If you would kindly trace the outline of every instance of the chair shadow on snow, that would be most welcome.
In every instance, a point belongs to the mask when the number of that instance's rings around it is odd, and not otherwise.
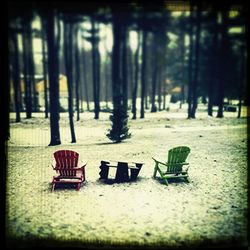
[[[169,178],[168,181],[169,184],[174,184],[174,183],[178,184],[179,183],[187,185],[191,183],[186,182],[183,178],[177,178],[179,179],[175,178]],[[153,178],[156,182],[162,185],[163,185],[167,186],[166,185],[164,181],[161,177],[157,176],[158,177]]]
[[[150,178],[141,177],[139,176],[136,180],[127,182],[123,182],[117,183],[115,179],[111,178],[105,179],[106,180],[101,180],[97,179],[96,182],[97,185],[110,185],[117,184],[117,186],[118,188],[121,183],[121,187],[125,188],[124,187],[122,184],[131,185],[136,185],[142,182],[147,181],[147,179],[152,179]],[[60,191],[69,190],[75,191],[76,187],[77,184],[71,183],[58,183],[56,187],[56,190]],[[168,180],[169,184],[179,184],[186,185],[191,184],[182,180],[182,178],[178,179],[170,179]],[[154,180],[156,184],[157,186],[157,184],[166,186],[164,182],[159,176],[152,180]],[[80,187],[83,188],[87,184],[85,183]],[[51,188],[50,184],[48,187],[48,190],[52,189]]]
[[[98,179],[95,181],[93,182],[97,185],[110,185],[117,184],[117,187],[119,187],[119,185],[124,188],[124,185],[121,184],[125,184],[129,186],[132,185],[137,185],[137,184],[142,182],[147,181],[148,178],[138,176],[136,180],[132,180],[127,182],[122,182],[118,183],[114,178],[110,178],[103,180]],[[57,183],[56,186],[56,191],[62,191],[71,190],[75,192],[75,190],[77,186],[77,184],[73,183]],[[81,189],[85,189],[84,188],[87,184],[88,183],[87,180],[81,185]],[[48,188],[47,186],[48,191],[51,191],[51,183],[49,183]]]
[[[124,188],[125,187],[121,184],[132,185],[136,185],[143,182],[147,181],[149,179],[154,181],[156,185],[162,185],[166,186],[164,182],[161,177],[151,178],[149,178],[138,176],[136,180],[131,181],[127,182],[122,182],[118,183],[114,178],[110,178],[103,180],[97,179],[96,181],[96,185],[110,185],[117,184],[117,187],[119,187],[119,185]],[[56,190],[59,191],[70,190],[75,191],[77,184],[73,183],[57,183]],[[179,184],[186,185],[191,184],[186,182],[181,178],[178,179],[168,179],[169,184]],[[80,187],[84,189],[84,185],[85,187],[87,183],[83,183]],[[48,190],[51,190],[51,185],[52,184],[48,185]]]
[[[115,146],[119,144],[121,142],[115,142],[109,141],[111,142],[97,142],[92,144],[97,145],[111,145]],[[123,141],[122,143],[124,144],[125,143],[129,143],[129,141]]]
[[[57,183],[56,186],[56,191],[60,191],[69,190],[75,191],[77,187],[77,184],[75,183]],[[49,190],[50,192],[51,190],[51,183],[48,188]],[[83,184],[82,183],[81,188],[85,185],[87,184]]]
[[[146,180],[147,178],[142,177],[138,176],[136,180],[125,181],[123,182],[117,182],[114,178],[100,179],[102,180],[98,179],[97,182],[98,180],[98,184],[107,185],[105,184],[110,185],[116,184],[118,185],[122,184],[131,185],[136,185],[141,182]]]

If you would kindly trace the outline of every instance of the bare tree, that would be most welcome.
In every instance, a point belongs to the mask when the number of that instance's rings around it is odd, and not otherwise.
[[[209,116],[213,116],[214,95],[214,90],[216,85],[218,70],[217,64],[218,44],[218,29],[217,16],[217,12],[215,9],[211,14],[211,29],[210,29],[212,36],[212,42],[210,52],[210,62],[209,67],[210,71],[208,77],[209,77],[208,92],[208,114]]]
[[[75,131],[74,131],[73,110],[73,24],[69,17],[65,17],[67,18],[64,18],[64,46],[65,62],[67,79],[68,95],[68,106],[69,120],[71,135],[71,142],[74,143],[76,142]]]
[[[185,79],[184,75],[185,69],[185,42],[184,38],[185,34],[183,28],[180,32],[180,52],[181,68],[181,93],[180,110],[182,107],[182,105],[185,101],[185,83],[184,85]],[[183,21],[182,24],[181,22],[182,26],[183,26]],[[183,16],[182,17],[183,19]],[[165,84],[164,85],[165,87]]]
[[[41,14],[42,30],[42,47],[43,63],[43,67],[44,85],[44,93],[45,111],[45,118],[48,118],[49,109],[48,104],[48,87],[47,76],[48,72],[47,65],[47,57],[46,44],[47,40],[45,26],[46,28],[46,20]]]
[[[194,70],[193,82],[192,91],[193,93],[192,98],[192,102],[191,115],[190,113],[191,118],[195,118],[195,115],[197,107],[197,86],[198,82],[199,66],[200,45],[200,39],[201,21],[201,12],[199,6],[199,4],[197,4],[196,15],[196,25],[195,44],[195,52]]]
[[[220,33],[219,52],[219,59],[218,57],[219,63],[218,61],[219,68],[218,81],[219,79],[218,98],[218,107],[217,118],[223,118],[223,107],[225,87],[225,83],[227,80],[226,74],[225,73],[227,69],[227,59],[228,39],[228,13],[227,11],[223,11],[221,12],[222,22],[220,26]]]
[[[94,105],[95,119],[99,119],[100,105],[99,101],[100,89],[100,58],[98,46],[99,42],[99,37],[97,37],[98,33],[98,29],[96,25],[96,21],[94,15],[94,13],[91,18],[91,22],[92,26],[91,31],[92,54],[93,70],[93,87],[94,101]]]
[[[146,80],[146,61],[147,57],[146,52],[147,54],[146,45],[147,36],[148,32],[145,30],[143,30],[142,35],[142,60],[141,77],[141,103],[140,118],[144,118],[145,115],[143,114],[145,113],[144,110],[145,92]]]
[[[138,35],[138,40],[137,46],[134,57],[135,72],[134,75],[132,98],[132,112],[133,114],[132,119],[136,119],[136,107],[137,91],[138,87],[139,69],[139,55],[141,44],[141,33],[138,29],[137,33]]]
[[[75,57],[75,71],[76,75],[75,80],[75,90],[76,102],[77,120],[78,122],[80,119],[80,112],[79,101],[80,83],[80,78],[81,80],[80,73],[80,62],[79,53],[78,36],[79,28],[77,23],[76,22],[74,29],[75,27],[74,37],[75,37],[74,41]]]
[[[127,111],[128,105],[128,81],[127,74],[128,76],[127,58],[127,37],[128,35],[126,23],[122,25],[122,29],[123,27],[121,40],[122,58],[122,93],[123,93],[122,97],[123,109]],[[128,19],[127,15],[123,17],[126,21],[127,17]]]
[[[22,20],[23,32],[22,37],[23,57],[23,71],[25,87],[25,102],[26,118],[31,118],[32,114],[32,88],[31,83],[32,85],[31,78],[30,66],[29,53],[29,49],[30,43],[28,33],[30,32],[31,18],[28,14],[27,16],[23,17],[22,16]]]
[[[13,51],[12,66],[12,70],[14,93],[15,110],[16,116],[16,122],[20,122],[21,121],[20,112],[20,77],[19,60],[19,56],[18,39],[17,35],[18,36],[16,24],[16,19],[14,23],[15,26],[9,28],[10,37],[12,41],[13,45]]]
[[[157,44],[157,37],[156,39],[157,34],[155,32],[153,35],[153,42],[151,43],[152,61],[152,85],[151,102],[151,112],[156,112],[157,110],[157,108],[155,104],[156,88],[157,84],[158,68],[158,55],[157,51],[158,45],[156,49],[155,48],[155,44]]]
[[[83,82],[85,95],[87,106],[87,110],[90,111],[89,102],[89,93],[88,89],[87,74],[87,64],[86,60],[87,62],[86,56],[87,56],[85,51],[83,50],[85,49],[82,49],[82,53],[83,67]]]
[[[58,39],[59,41],[59,31],[56,38],[55,29],[56,18],[54,9],[47,12],[47,26],[46,24],[48,55],[48,68],[50,88],[50,93],[49,91],[50,99],[49,97],[50,103],[50,124],[51,140],[49,146],[57,145],[61,144],[59,126],[59,118],[60,120],[59,111],[59,77],[58,70],[59,64],[58,60],[59,60],[58,54],[59,46]]]
[[[240,84],[241,82],[239,89],[239,98],[238,113],[237,118],[240,118],[241,116],[242,103],[243,95],[243,91],[245,87],[246,71],[246,59],[245,46],[243,42],[242,43],[240,47],[241,51],[241,56],[242,58],[240,62]]]

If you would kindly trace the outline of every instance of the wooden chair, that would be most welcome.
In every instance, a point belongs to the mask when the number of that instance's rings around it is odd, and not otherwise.
[[[188,183],[189,181],[188,177],[189,179],[188,173],[189,163],[185,162],[190,152],[190,148],[186,146],[181,146],[170,149],[168,152],[168,159],[166,163],[159,161],[152,157],[152,158],[155,162],[154,172],[153,174],[153,178],[156,178],[157,172],[159,172],[160,176],[163,180],[166,185],[168,185],[168,183],[167,179],[174,178],[184,178]],[[184,170],[183,167],[185,165],[187,166]],[[160,168],[162,165],[164,169]]]
[[[83,166],[78,167],[78,163],[79,155],[77,152],[69,150],[59,150],[54,153],[54,157],[55,161],[52,165],[53,170],[60,174],[57,176],[53,176],[52,183],[52,192],[55,188],[56,183],[72,183],[76,184],[77,191],[78,190],[79,190],[81,185],[85,180],[85,168],[86,164],[82,165]]]

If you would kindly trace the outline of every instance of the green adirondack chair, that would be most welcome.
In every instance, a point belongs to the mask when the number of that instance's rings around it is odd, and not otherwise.
[[[189,163],[185,162],[190,152],[190,148],[186,146],[180,146],[170,149],[168,152],[168,161],[165,163],[159,161],[152,157],[152,158],[155,162],[154,172],[153,174],[153,178],[157,178],[156,177],[158,171],[160,175],[166,185],[168,185],[168,183],[167,179],[174,178],[183,178],[188,182],[189,182],[189,178],[188,173]],[[184,170],[184,165],[186,166]]]

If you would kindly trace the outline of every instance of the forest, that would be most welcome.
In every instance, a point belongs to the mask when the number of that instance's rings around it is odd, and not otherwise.
[[[51,138],[50,145],[61,144],[59,126],[60,112],[68,112],[72,143],[77,141],[74,130],[74,117],[79,121],[85,103],[85,110],[93,112],[94,119],[99,119],[100,111],[109,112],[112,126],[107,136],[114,142],[119,142],[131,136],[127,124],[130,113],[132,119],[145,118],[145,110],[156,112],[169,109],[166,98],[170,97],[170,102],[178,103],[181,110],[183,102],[188,104],[187,119],[195,118],[198,103],[207,104],[207,115],[222,118],[227,107],[236,110],[230,104],[234,103],[237,107],[239,118],[241,114],[241,105],[249,105],[246,82],[247,46],[247,34],[248,30],[246,10],[243,4],[236,2],[221,3],[217,2],[209,3],[205,1],[158,1],[154,4],[143,4],[139,1],[115,4],[107,2],[89,2],[70,4],[66,2],[22,2],[14,1],[9,3],[8,39],[9,49],[9,89],[11,94],[9,109],[16,114],[16,123],[21,121],[20,113],[24,111],[28,120],[34,112],[44,112],[44,117],[50,120]]]

